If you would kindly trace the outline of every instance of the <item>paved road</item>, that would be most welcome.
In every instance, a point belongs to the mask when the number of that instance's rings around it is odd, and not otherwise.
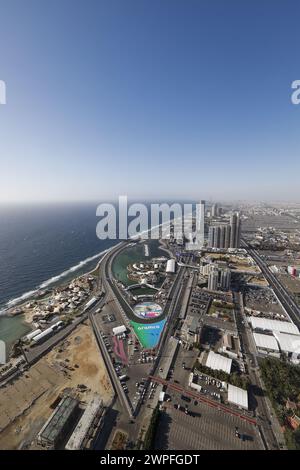
[[[127,304],[117,286],[112,280],[112,269],[111,267],[114,257],[124,249],[129,244],[126,242],[122,242],[107,253],[105,254],[100,263],[99,275],[102,279],[102,283],[105,294],[104,300],[106,301],[111,298],[114,299],[115,303],[119,308],[120,312],[124,318],[124,322],[128,324],[128,316],[130,319],[133,314],[131,307]],[[164,309],[164,317],[168,320],[167,322],[159,343],[156,364],[153,365],[153,372],[159,366],[160,360],[163,355],[165,346],[172,333],[172,322],[175,318],[176,306],[178,299],[178,293],[182,283],[182,279],[185,269],[186,268],[179,268],[169,293],[168,300]],[[127,399],[113,368],[113,373],[111,376],[116,391],[121,401],[125,404],[125,399]],[[94,330],[101,347],[101,336],[98,330],[97,323],[93,321]],[[113,367],[111,362],[110,357],[106,357],[108,367]],[[138,415],[140,409],[138,405],[134,414]],[[105,353],[107,352],[105,348]]]
[[[90,318],[93,329],[100,349],[109,375],[112,382],[114,388],[121,402],[129,417],[132,418],[133,414],[132,407],[121,385],[120,381],[112,364],[111,357],[106,348],[102,338],[101,333],[99,326],[95,320],[94,315],[90,314]]]
[[[272,272],[270,271],[268,266],[261,257],[257,251],[250,248],[248,246],[243,240],[242,242],[243,246],[249,254],[255,261],[260,268],[265,277],[273,289],[278,298],[286,311],[296,325],[300,330],[300,310],[298,306],[286,289]]]
[[[128,419],[133,417],[133,409],[131,403],[128,398],[121,385],[112,362],[111,357],[106,348],[101,335],[101,329],[94,315],[96,308],[93,308],[89,315],[94,332],[103,357],[115,391]],[[112,286],[110,267],[111,262],[114,256],[121,251],[127,246],[128,242],[121,242],[103,256],[100,262],[99,277],[101,280],[102,287],[105,293],[104,297],[102,300],[102,304],[112,299],[115,299],[115,291]],[[121,309],[121,314],[124,314]]]
[[[246,358],[246,363],[251,385],[249,392],[249,403],[255,410],[267,449],[276,449],[280,448],[280,443],[284,444],[284,440],[280,431],[274,431],[278,427],[278,423],[267,397],[263,393],[264,388],[260,377],[256,354],[256,350],[252,338],[252,334],[250,330],[246,325],[246,317],[244,313],[242,301],[240,293],[234,292],[235,303],[236,307],[236,321],[242,348]]]

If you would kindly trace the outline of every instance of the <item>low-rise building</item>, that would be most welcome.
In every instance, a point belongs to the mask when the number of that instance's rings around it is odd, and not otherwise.
[[[166,273],[172,274],[170,273],[175,273],[176,265],[175,259],[169,259],[167,262],[166,269]]]
[[[279,347],[277,342],[274,336],[270,335],[262,334],[254,332],[253,335],[256,346],[258,352],[262,354],[269,354],[277,356],[279,355]]]
[[[127,329],[125,325],[122,325],[112,328],[113,335],[116,336],[124,333],[128,330]]]
[[[76,412],[78,409],[79,402],[74,397],[67,396],[62,398],[60,402],[54,411],[41,430],[38,435],[38,443],[44,447],[46,447],[49,449],[57,449],[65,438],[66,435],[74,425],[76,420]]]
[[[101,398],[98,394],[95,394],[91,401],[87,406],[85,410],[65,447],[66,450],[79,450],[85,448],[87,442],[94,433],[94,431],[99,425],[104,410]]]
[[[283,333],[295,334],[298,335],[299,331],[297,327],[294,323],[286,321],[268,319],[257,317],[251,316],[247,318],[247,319],[251,326],[253,330],[258,329],[260,330],[271,331],[271,332],[276,331]]]
[[[248,410],[248,393],[247,391],[235,386],[228,384],[228,398],[227,398],[229,403],[234,405],[242,409]]]
[[[276,339],[282,352],[283,353],[295,364],[299,364],[300,362],[300,335],[293,334],[283,333],[277,331],[273,334]]]
[[[232,363],[232,359],[230,359],[220,354],[216,353],[213,352],[215,351],[209,351],[206,361],[206,366],[214,370],[221,370],[227,373],[228,374],[230,374],[231,370]]]

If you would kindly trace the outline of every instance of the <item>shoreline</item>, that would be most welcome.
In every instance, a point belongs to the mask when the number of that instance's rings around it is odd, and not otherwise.
[[[57,287],[61,287],[65,283],[90,272],[94,271],[105,254],[116,245],[114,245],[94,255],[88,257],[63,271],[58,274],[51,277],[43,281],[36,287],[32,288],[32,290],[23,293],[18,296],[7,301],[0,309],[0,317],[9,315],[10,310],[18,309],[26,303],[35,300],[39,297],[39,293],[43,291],[50,291]],[[90,271],[85,272],[84,266],[94,261],[98,264]],[[76,274],[76,272],[82,270],[83,270],[81,274]],[[100,259],[97,263],[97,260],[99,257]]]
[[[96,261],[98,257],[100,258],[95,267],[91,271],[83,272],[78,276],[70,277],[67,282],[86,274],[90,274],[98,269],[103,258],[110,250],[120,245],[125,240],[122,240],[101,252],[81,260],[78,264],[67,269],[59,274],[53,276],[53,277],[41,282],[39,286],[30,291],[25,292],[18,297],[8,300],[3,307],[0,307],[0,319],[2,315],[7,317],[16,316],[21,316],[22,313],[11,314],[7,313],[11,310],[20,308],[28,302],[37,300],[36,298],[42,290],[50,291],[63,286],[63,278],[68,277],[68,273],[76,272],[78,270],[83,269],[84,264],[88,264],[94,260]],[[170,222],[166,222],[155,226],[148,230],[144,231],[133,237],[127,239],[127,241],[139,239],[146,242],[148,240],[141,237],[146,232],[150,233],[157,228],[168,224]],[[158,241],[160,245],[163,245],[163,241],[159,237]],[[169,251],[161,246],[161,250]],[[54,283],[53,287],[47,287]],[[58,282],[61,277],[62,282]],[[172,219],[170,223],[174,222]],[[151,240],[151,235],[149,239]]]
[[[24,300],[19,302],[14,306],[5,309],[5,313],[0,314],[0,318],[13,319],[18,319],[24,327],[28,328],[27,332],[33,331],[35,327],[33,318],[36,314],[36,311],[32,310],[32,308],[25,308],[26,304],[30,303],[34,303],[37,305],[44,300],[51,296],[56,289],[62,289],[67,286],[72,282],[78,281],[83,277],[91,276],[96,277],[97,270],[99,270],[102,261],[108,252],[123,242],[120,242],[108,248],[99,254],[100,260],[95,260],[96,264],[93,268],[76,275],[72,276],[67,279],[61,278],[61,282],[57,282],[52,288],[47,288],[44,295],[41,296],[37,294],[42,291],[40,289],[36,289],[32,295]],[[13,340],[7,339],[5,341],[9,349],[6,353],[9,355],[17,341],[25,335],[21,334],[18,338]],[[18,313],[13,313],[8,311],[19,310],[23,309]],[[77,308],[82,308],[83,303]]]
[[[62,277],[60,282],[56,282],[54,286],[46,289],[46,294],[41,296],[37,294],[42,291],[38,289],[30,296],[11,307],[6,308],[3,313],[0,314],[0,321],[3,319],[8,321],[13,320],[23,326],[14,338],[11,332],[8,337],[2,337],[7,346],[7,357],[9,357],[15,345],[22,337],[35,329],[33,317],[38,313],[33,309],[24,307],[30,303],[34,303],[36,307],[41,302],[49,297],[54,296],[54,291],[57,289],[62,289],[72,282],[77,281],[82,277],[91,275],[94,273],[93,278],[96,272],[99,268],[102,260],[105,255],[112,247],[110,247],[101,254],[100,260],[94,260],[98,263],[91,269],[87,267],[88,271],[84,271],[79,274],[74,273],[74,275],[66,279]],[[13,313],[14,310],[18,311],[19,309],[23,311]],[[82,309],[82,306],[77,307]]]
[[[88,271],[82,272],[81,274],[72,276],[67,279],[67,280],[61,277],[61,282],[57,281],[53,281],[55,285],[44,290],[43,294],[43,290],[38,288],[31,292],[33,293],[21,301],[21,297],[27,294],[25,293],[20,296],[20,300],[14,299],[8,302],[16,302],[13,306],[4,308],[0,315],[0,319],[2,316],[7,318],[18,317],[23,317],[23,320],[27,323],[30,316],[27,311],[16,312],[20,309],[24,308],[27,303],[34,302],[42,301],[47,296],[51,295],[55,289],[60,289],[66,286],[71,282],[75,280],[79,279],[83,276],[93,275],[93,274],[100,266],[102,260],[105,255],[112,248],[107,248],[109,249],[104,250],[101,255],[99,254],[100,259],[99,260],[94,268]],[[15,313],[9,312],[15,310]],[[33,322],[29,320],[29,324]],[[78,267],[78,270],[83,268]],[[64,273],[62,273],[57,276],[60,276]],[[71,269],[70,267],[68,271]]]
[[[27,304],[33,303],[37,305],[46,298],[52,295],[55,289],[62,289],[70,283],[74,281],[77,281],[84,276],[96,276],[97,271],[100,267],[100,265],[106,254],[124,242],[123,240],[97,254],[87,258],[76,265],[71,267],[65,271],[41,283],[39,287],[34,290],[30,291],[28,297],[25,293],[20,296],[20,302],[17,298],[7,302],[7,303],[11,302],[16,304],[7,307],[0,311],[0,317],[11,318],[18,318],[22,325],[28,328],[28,331],[32,331],[35,327],[33,317],[38,313],[29,307],[25,308]],[[88,264],[94,260],[96,261],[96,265],[91,269],[82,272],[78,275],[71,276],[72,272],[76,272],[77,270],[84,269],[84,264]],[[12,341],[6,338],[5,342],[10,345],[10,352],[14,345],[23,335],[22,335]],[[163,245],[161,238],[158,239],[159,247],[162,251],[168,252]],[[47,287],[51,283],[51,279],[53,279],[54,287]],[[142,241],[147,241],[141,237],[142,232],[138,238]],[[42,295],[41,294],[44,289],[46,294]],[[67,279],[64,279],[64,272],[66,275]],[[134,242],[136,237],[132,238],[133,243]],[[24,295],[26,298],[21,299]],[[154,226],[151,231],[156,228]],[[16,309],[16,313],[12,312]],[[59,282],[59,277],[62,280]],[[67,276],[69,272],[70,277]],[[19,312],[18,310],[23,310]]]

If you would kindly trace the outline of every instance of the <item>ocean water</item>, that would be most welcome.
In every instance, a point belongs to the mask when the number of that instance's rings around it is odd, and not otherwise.
[[[0,338],[10,343],[26,332],[28,328],[22,322],[22,317],[8,318],[3,316],[3,312],[8,308],[33,295],[36,290],[54,286],[94,268],[104,252],[119,241],[115,240],[99,240],[96,235],[96,225],[98,221],[96,214],[96,204],[65,204],[67,205],[13,206],[14,205],[0,206]]]
[[[106,251],[120,240],[99,240],[96,234],[96,227],[99,220],[96,216],[97,203],[76,204],[40,205],[0,205],[0,339],[6,341],[9,348],[14,341],[26,333],[29,329],[22,316],[10,317],[5,316],[6,310],[31,297],[39,290],[54,287],[93,269]],[[149,241],[151,256],[161,256],[166,254],[160,251],[157,242]],[[124,263],[127,258],[125,253],[125,258],[121,257],[120,263],[114,267],[118,278],[124,276]],[[136,248],[137,253],[129,255],[139,258],[142,254],[142,248]]]

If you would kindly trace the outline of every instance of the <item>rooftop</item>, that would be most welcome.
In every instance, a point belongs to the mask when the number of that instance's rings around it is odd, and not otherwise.
[[[78,401],[70,396],[67,396],[61,400],[59,404],[47,422],[45,426],[40,433],[40,437],[44,440],[46,440],[50,443],[55,443],[62,430],[68,421],[78,405]]]
[[[82,446],[84,439],[92,424],[94,419],[102,406],[102,402],[99,395],[95,394],[92,400],[87,406],[82,416],[75,429],[66,446],[66,450],[79,450]]]
[[[222,370],[227,373],[230,374],[232,362],[232,359],[225,357],[220,354],[215,353],[212,351],[210,351],[207,358],[206,365],[208,367],[214,370]]]
[[[254,337],[255,343],[258,348],[263,348],[275,351],[279,351],[279,348],[276,339],[272,336],[258,333],[254,333],[253,335]]]
[[[278,332],[274,332],[274,335],[277,340],[282,351],[296,354],[300,354],[300,335],[289,334],[285,333]]]
[[[283,333],[298,334],[299,334],[299,331],[296,325],[290,322],[263,318],[251,316],[247,318],[249,319],[248,320],[251,324],[253,329],[257,328],[265,330],[274,331],[278,331]]]
[[[248,409],[248,395],[247,391],[235,386],[228,384],[228,401],[231,403],[236,404],[236,405],[245,409]]]

